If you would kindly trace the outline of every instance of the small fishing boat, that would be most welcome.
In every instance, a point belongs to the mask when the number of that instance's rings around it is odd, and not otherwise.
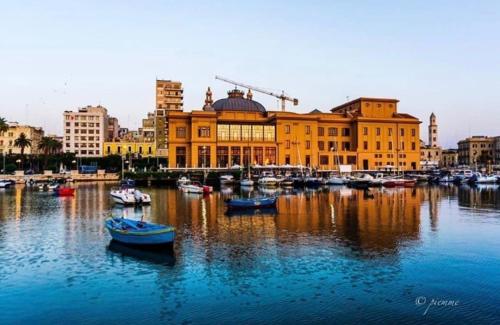
[[[496,176],[491,175],[493,176],[482,175],[481,173],[477,172],[473,174],[473,176],[468,179],[468,182],[472,184],[492,184],[496,183],[497,179]]]
[[[151,204],[151,196],[138,190],[133,188],[120,188],[118,189],[112,189],[110,194],[115,203],[126,205],[145,204]]]
[[[229,185],[234,183],[234,176],[229,174],[225,175],[221,175],[219,178],[221,186],[222,185]]]
[[[338,176],[331,176],[327,178],[325,182],[326,185],[343,185],[347,183],[347,178]]]
[[[6,188],[10,186],[11,184],[11,182],[9,181],[2,181],[4,180],[0,181],[0,188]]]
[[[124,244],[139,245],[164,245],[173,243],[176,235],[175,228],[171,226],[150,223],[123,218],[110,218],[105,221],[105,225],[113,239]]]
[[[73,196],[75,192],[75,190],[74,188],[66,187],[60,187],[55,190],[55,194],[58,196]]]
[[[208,194],[213,192],[213,188],[212,186],[202,185],[201,183],[197,182],[190,182],[180,185],[179,184],[179,188],[182,192],[186,193],[201,194]]]
[[[244,179],[240,181],[240,186],[245,187],[250,187],[254,185],[254,181],[250,179]]]
[[[268,208],[275,207],[277,199],[276,197],[266,198],[265,196],[260,198],[243,198],[229,199],[225,201],[228,208],[231,209],[253,209]]]
[[[385,176],[381,173],[377,173],[370,181],[370,187],[379,187],[383,185],[384,177]]]
[[[188,184],[191,182],[190,179],[185,176],[183,176],[177,180],[177,185],[179,186],[183,185]]]
[[[390,178],[392,179],[385,179],[382,183],[383,186],[388,188],[399,187],[414,187],[416,183],[416,180],[412,179],[394,178]]]
[[[276,186],[278,182],[276,177],[274,177],[273,173],[269,172],[263,172],[261,176],[258,180],[258,184],[262,186]]]

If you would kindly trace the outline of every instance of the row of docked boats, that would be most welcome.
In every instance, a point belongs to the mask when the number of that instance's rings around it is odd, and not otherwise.
[[[477,184],[491,184],[500,183],[500,175],[485,175],[479,172],[474,172],[470,170],[458,170],[460,171],[452,172],[440,175],[436,175],[430,178],[430,183],[451,183],[459,185],[460,184],[468,184],[472,185]]]
[[[367,173],[355,176],[336,175],[332,174],[327,177],[322,177],[311,175],[275,175],[270,172],[264,172],[253,180],[247,177],[238,182],[241,187],[252,187],[256,184],[260,187],[298,187],[302,186],[315,188],[324,185],[346,185],[355,188],[362,188],[379,186],[392,187],[412,187],[420,180],[417,175],[409,177],[395,176],[384,176],[381,172],[373,176]],[[221,184],[229,185],[221,181]]]

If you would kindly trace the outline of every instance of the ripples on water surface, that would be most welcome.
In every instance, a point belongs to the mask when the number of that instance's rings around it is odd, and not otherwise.
[[[391,322],[422,323],[492,323],[500,321],[500,190],[496,187],[424,187],[412,189],[375,189],[373,198],[360,191],[343,188],[279,192],[278,211],[268,210],[261,213],[225,215],[223,199],[237,194],[229,188],[206,197],[181,193],[173,189],[149,188],[154,204],[143,209],[114,207],[107,195],[112,184],[94,184],[78,184],[76,198],[58,198],[43,192],[32,191],[19,186],[0,192],[0,323],[106,322],[245,323]],[[174,225],[179,233],[173,251],[143,251],[113,243],[102,222],[111,213],[135,218],[144,213],[146,220]],[[431,299],[459,301],[457,306],[431,306],[424,317],[424,312]],[[418,307],[415,302],[418,297],[425,297],[426,303]]]

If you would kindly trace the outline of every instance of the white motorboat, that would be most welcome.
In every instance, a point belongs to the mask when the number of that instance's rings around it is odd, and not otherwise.
[[[327,178],[325,183],[328,185],[342,185],[346,184],[348,180],[343,176],[329,176],[331,177]]]
[[[179,188],[182,192],[186,193],[201,194],[205,193],[208,194],[213,192],[213,187],[211,186],[203,185],[198,182],[191,182],[189,183],[183,184],[179,186]]]
[[[381,173],[377,173],[375,177],[371,179],[370,185],[373,186],[382,186],[385,179],[383,174]]]
[[[270,172],[264,172],[258,180],[258,184],[262,186],[276,186],[278,182],[276,177]]]
[[[11,182],[9,181],[2,181],[4,180],[0,181],[0,188],[6,188],[10,186],[11,184]]]
[[[250,179],[244,179],[240,181],[240,186],[245,187],[250,187],[254,185],[254,181]]]
[[[143,204],[151,204],[151,199],[150,195],[133,188],[122,188],[120,189],[112,189],[110,194],[115,203],[126,205]]]
[[[179,186],[187,184],[190,184],[191,183],[190,179],[185,176],[183,176],[177,180],[177,185]]]
[[[473,174],[475,175],[470,179],[471,181],[471,182],[479,184],[492,184],[496,183],[497,179],[497,177],[495,176],[482,175],[482,174],[478,172]]]
[[[221,186],[222,185],[226,185],[233,184],[234,182],[234,176],[229,174],[225,175],[221,175],[219,178]]]

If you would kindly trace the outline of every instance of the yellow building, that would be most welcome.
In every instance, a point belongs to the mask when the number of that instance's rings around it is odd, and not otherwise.
[[[419,131],[420,120],[410,115],[397,112],[398,99],[360,98],[331,109],[331,113],[323,113],[316,110],[306,114],[287,112],[268,111],[259,103],[253,100],[251,92],[245,97],[242,91],[236,89],[228,92],[228,97],[212,102],[212,93],[208,90],[203,110],[190,112],[170,111],[165,112],[169,128],[167,139],[169,167],[226,167],[251,164],[266,165],[300,165],[322,169],[336,169],[341,165],[348,165],[357,170],[375,170],[390,167],[402,170],[410,170],[419,169],[420,154]]]
[[[104,142],[103,147],[103,156],[116,155],[127,155],[125,154],[133,155],[137,157],[156,157],[156,150],[155,146],[153,142],[146,142],[128,141],[124,140],[122,141],[118,141]]]
[[[25,125],[22,125],[16,122],[8,122],[9,129],[5,132],[0,132],[0,154],[4,153],[7,154],[20,154],[21,148],[14,146],[15,140],[20,137],[21,132],[25,134],[27,138],[31,140],[31,146],[25,148],[24,153],[29,155],[30,154],[38,154],[43,153],[38,148],[41,139],[44,135],[44,132],[42,128]]]

